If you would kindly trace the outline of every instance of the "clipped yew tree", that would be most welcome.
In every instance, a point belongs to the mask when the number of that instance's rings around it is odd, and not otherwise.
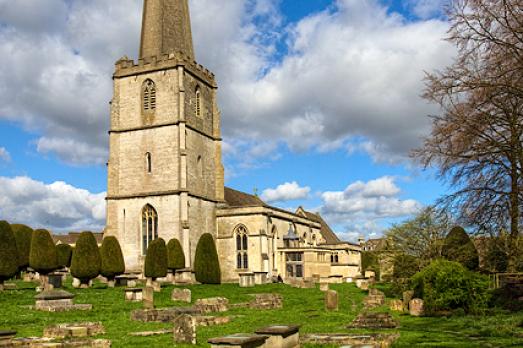
[[[60,244],[56,246],[57,253],[58,265],[61,268],[68,268],[71,266],[72,254],[73,249],[72,248],[69,244]]]
[[[174,271],[185,268],[185,255],[182,247],[178,239],[173,238],[169,241],[167,245],[167,256],[168,262],[167,266],[169,270]]]
[[[92,232],[82,232],[77,241],[73,253],[70,270],[72,276],[80,280],[82,287],[85,287],[89,285],[90,280],[95,278],[100,274],[101,264],[101,258],[99,249],[95,238]]]
[[[221,274],[217,250],[214,240],[211,234],[207,233],[201,236],[196,248],[194,266],[195,276],[197,281],[203,284],[221,284]]]
[[[459,262],[468,269],[474,271],[478,269],[479,265],[479,258],[477,250],[472,240],[463,228],[457,225],[456,227],[452,228],[446,237],[442,249],[442,256],[449,261]]]
[[[15,238],[10,225],[5,221],[0,221],[0,291],[3,291],[4,287],[4,281],[10,279],[17,274],[19,265],[17,247]]]
[[[167,273],[167,248],[165,242],[161,237],[151,242],[148,247],[146,256],[145,261],[145,277],[149,278],[154,281],[158,278],[166,277]]]
[[[29,258],[29,266],[41,275],[45,276],[58,268],[57,250],[49,231],[42,229],[38,229],[33,232]]]
[[[13,232],[16,243],[18,254],[18,259],[20,271],[24,271],[29,265],[29,258],[32,238],[33,234],[33,230],[31,227],[21,224],[12,224],[11,228]]]
[[[101,275],[107,278],[109,287],[114,287],[114,281],[115,277],[124,273],[125,271],[125,265],[123,256],[120,245],[116,237],[112,236],[104,237],[100,250],[101,260]]]

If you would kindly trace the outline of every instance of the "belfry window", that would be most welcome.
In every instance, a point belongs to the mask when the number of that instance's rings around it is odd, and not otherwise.
[[[152,173],[152,160],[151,153],[147,152],[149,153],[146,153],[146,165],[147,173]]]
[[[146,205],[142,211],[142,254],[146,256],[148,245],[149,247],[150,242],[158,238],[158,216],[156,210],[150,205]]]
[[[245,226],[241,225],[236,228],[236,243],[237,265],[237,269],[248,269],[248,232]]]
[[[194,104],[195,110],[195,114],[197,117],[201,117],[202,115],[202,108],[201,91],[199,87],[197,87],[195,93],[195,106]]]
[[[142,89],[143,101],[143,110],[147,112],[155,111],[156,107],[156,89],[155,84],[152,80],[148,79],[144,82]]]

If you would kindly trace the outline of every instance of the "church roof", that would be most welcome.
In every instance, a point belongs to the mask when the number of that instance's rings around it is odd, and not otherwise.
[[[267,206],[259,197],[226,187],[224,189],[225,200],[228,205],[232,207],[248,207]]]
[[[324,238],[327,244],[337,244],[342,242],[332,230],[325,220],[321,216],[321,215],[306,211],[302,208],[298,209],[298,213],[303,212],[303,215],[310,220],[311,220],[320,224],[321,228],[320,232]]]

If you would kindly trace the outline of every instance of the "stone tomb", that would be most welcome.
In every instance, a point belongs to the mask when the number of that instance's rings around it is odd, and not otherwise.
[[[256,285],[260,285],[267,284],[268,282],[268,273],[266,272],[254,272],[255,282]]]
[[[214,298],[200,299],[195,301],[194,309],[202,313],[225,312],[229,310],[229,300],[225,298],[219,297]]]
[[[63,339],[70,338],[87,337],[100,335],[106,333],[103,325],[99,322],[94,323],[88,322],[86,323],[62,324],[50,326],[44,329],[44,337],[50,338],[54,338]]]
[[[268,338],[268,336],[253,334],[236,334],[217,338],[213,338],[207,341],[211,344],[211,348],[227,347],[228,348],[246,348],[269,347],[265,345]]]
[[[180,289],[174,288],[171,295],[171,300],[177,302],[182,302],[191,303],[192,299],[192,295],[191,290],[187,289]]]
[[[354,328],[377,329],[386,328],[386,329],[399,327],[397,321],[388,313],[363,312],[359,314],[355,320],[351,324],[348,328]]]
[[[402,312],[404,309],[403,301],[398,299],[394,299],[392,300],[391,300],[389,305],[391,310],[394,311]]]
[[[386,348],[391,347],[394,342],[399,338],[399,334],[367,334],[363,335],[347,334],[308,334],[301,337],[301,344],[332,345],[338,346],[342,345],[355,348],[357,347],[380,348]]]
[[[143,299],[143,289],[141,288],[126,288],[125,291],[125,300],[128,301],[137,302],[141,302]]]
[[[180,269],[175,271],[174,280],[176,285],[177,284],[195,284],[196,282],[195,277],[195,273],[190,268],[186,268],[184,269]]]
[[[356,280],[356,286],[360,289],[365,291],[369,289],[369,280],[367,279],[363,279],[361,278]]]
[[[255,281],[255,277],[254,273],[250,272],[242,272],[244,273],[239,273],[239,286],[244,288],[249,287],[254,287],[256,283]]]
[[[62,342],[51,338],[16,338],[9,342],[5,343],[0,341],[0,348],[11,348],[15,347],[22,348],[75,348],[111,348],[111,341],[106,339],[84,340],[67,340]]]
[[[173,319],[173,340],[174,344],[179,343],[189,344],[196,345],[196,328],[197,324],[196,320],[192,315],[182,314]]]
[[[369,294],[363,301],[366,308],[373,308],[378,307],[384,304],[385,302],[385,297],[384,293],[376,289],[373,288],[369,290]]]
[[[126,287],[133,288],[137,286],[137,282],[138,278],[137,276],[127,275],[121,275],[116,277],[115,278],[115,285],[119,287]]]
[[[255,331],[255,333],[264,336],[268,336],[265,345],[266,347],[277,348],[296,348],[300,347],[299,326],[276,325],[263,328]]]
[[[179,307],[175,307],[173,308],[151,309],[145,309],[135,310],[131,312],[131,320],[139,321],[144,322],[171,322],[177,317],[183,314],[194,315],[199,315],[200,311],[193,309],[195,308]]]
[[[250,303],[249,301],[248,307],[252,309],[266,310],[279,309],[283,308],[283,299],[282,295],[274,293],[275,294],[267,293],[262,294],[253,294],[254,299]]]
[[[73,298],[76,296],[72,294],[63,290],[46,290],[35,296],[36,303],[34,308],[39,311],[56,312],[60,312],[74,310],[91,310],[93,305],[89,304],[73,304]]]

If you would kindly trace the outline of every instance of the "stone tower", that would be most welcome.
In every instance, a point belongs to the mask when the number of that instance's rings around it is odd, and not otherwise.
[[[135,62],[125,57],[116,62],[114,77],[114,95],[111,103],[110,150],[108,170],[107,217],[106,235],[114,235],[119,239],[126,262],[127,271],[141,271],[145,253],[149,242],[158,237],[168,240],[178,238],[183,246],[186,257],[186,266],[191,267],[197,242],[203,233],[210,233],[216,236],[216,206],[224,200],[223,166],[221,160],[220,114],[218,110],[216,99],[217,86],[213,74],[195,62],[187,0],[144,0],[144,8],[139,61]]]

